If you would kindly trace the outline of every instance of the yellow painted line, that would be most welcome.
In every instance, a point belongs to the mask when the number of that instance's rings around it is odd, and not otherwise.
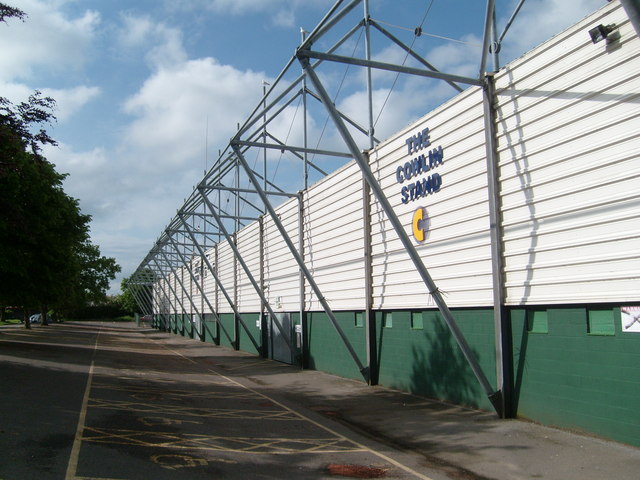
[[[344,436],[332,429],[319,423],[312,419],[292,409],[272,398],[264,394],[242,384],[206,366],[203,367],[210,372],[220,376],[233,383],[271,401],[275,404],[301,418],[343,440],[351,443],[357,446],[358,448],[368,452],[392,464],[398,468],[414,476],[423,480],[433,480],[432,478],[418,472],[386,455],[370,448]],[[196,361],[166,346],[161,344],[166,349],[194,364],[199,364]]]
[[[83,432],[85,425],[87,408],[90,394],[95,362],[95,355],[97,350],[99,338],[102,326],[100,326],[94,345],[92,359],[88,374],[87,384],[86,385],[84,395],[73,445],[69,460],[65,477],[65,480],[79,480],[76,475]]]

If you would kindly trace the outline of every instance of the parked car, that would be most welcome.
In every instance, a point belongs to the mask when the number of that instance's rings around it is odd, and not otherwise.
[[[41,315],[42,314],[38,313],[30,316],[29,319],[30,323],[34,324],[35,323],[41,323]],[[49,323],[53,323],[53,319],[52,319],[51,315],[47,314],[47,322]]]

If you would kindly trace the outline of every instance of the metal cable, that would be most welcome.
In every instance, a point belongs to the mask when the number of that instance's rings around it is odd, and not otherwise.
[[[288,130],[284,143],[287,144],[290,135],[301,103],[302,101],[302,97],[300,97],[297,104],[296,109]],[[275,182],[275,178],[281,161],[286,151],[282,151],[279,157],[277,165],[272,177],[272,182]]]
[[[390,89],[385,100],[382,105],[373,126],[375,127],[377,124],[395,87],[399,78],[400,73],[398,72]],[[416,40],[418,36],[417,32],[421,30],[433,5],[435,0],[431,0],[427,9],[420,24],[414,31],[415,33],[411,44],[409,49],[412,50]],[[410,53],[406,52],[402,65],[404,66]]]
[[[346,77],[349,71],[350,65],[347,65],[343,77],[339,86],[333,99],[334,105],[337,99],[337,98],[341,91],[343,85],[346,79]],[[319,137],[318,141],[316,145],[316,149],[318,149],[323,136],[326,130],[330,117],[327,113],[327,116],[322,130]],[[361,29],[357,40],[355,45],[351,57],[355,56],[355,53],[360,43],[362,36],[363,30]],[[315,152],[312,156],[312,160],[316,159],[315,158]]]

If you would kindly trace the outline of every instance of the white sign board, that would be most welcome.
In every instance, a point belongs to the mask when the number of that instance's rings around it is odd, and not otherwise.
[[[622,332],[635,333],[640,333],[640,306],[621,306],[621,316]]]

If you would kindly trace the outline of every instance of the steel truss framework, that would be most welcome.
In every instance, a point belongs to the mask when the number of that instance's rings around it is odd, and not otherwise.
[[[274,207],[283,199],[298,198],[302,207],[300,194],[269,179],[267,165],[270,152],[289,153],[301,162],[305,190],[311,170],[326,176],[320,165],[327,159],[354,159],[362,172],[366,190],[379,202],[481,386],[500,416],[509,416],[511,375],[510,366],[509,326],[505,318],[501,275],[496,166],[495,162],[494,99],[492,74],[487,72],[487,63],[491,58],[493,71],[498,70],[500,45],[525,0],[519,2],[501,33],[497,31],[495,0],[487,0],[483,29],[484,33],[477,77],[466,77],[440,71],[370,16],[368,0],[338,0],[311,33],[303,32],[302,42],[272,85],[263,85],[263,98],[167,226],[131,278],[131,285],[155,287],[155,302],[148,288],[134,288],[133,293],[142,313],[155,315],[160,324],[169,327],[169,314],[194,311],[196,320],[189,314],[193,328],[200,328],[204,303],[230,343],[238,349],[238,332],[227,332],[220,321],[215,307],[204,293],[200,281],[206,269],[213,277],[219,290],[235,315],[234,330],[242,328],[259,352],[261,343],[254,338],[237,306],[237,298],[227,292],[214,267],[217,260],[207,257],[207,250],[221,242],[227,242],[234,252],[236,273],[241,267],[261,300],[263,314],[269,314],[285,340],[290,342],[266,294],[262,268],[256,278],[236,246],[236,232],[247,222],[259,221],[262,230],[264,216],[270,217],[299,267],[301,298],[307,284],[313,291],[365,380],[375,384],[376,357],[371,337],[376,338],[369,306],[365,318],[367,325],[367,358],[364,364],[342,330],[331,307],[304,262],[304,246],[301,234],[296,245],[278,216]],[[494,310],[496,341],[497,387],[491,385],[466,341],[441,294],[369,167],[367,156],[357,144],[354,135],[364,136],[370,149],[378,142],[374,134],[372,72],[378,70],[442,80],[459,92],[468,86],[482,87],[484,94],[485,125],[493,268]],[[320,67],[328,62],[364,67],[368,97],[368,126],[362,126],[337,109],[319,73]],[[325,110],[342,142],[340,149],[309,146],[307,127],[307,108],[311,100]],[[302,102],[304,112],[302,116],[303,145],[293,145],[270,132],[268,127],[296,101]],[[413,67],[371,60],[371,38],[373,34],[404,51],[413,61]],[[330,33],[334,33],[352,18],[357,7],[363,8],[364,14],[329,48],[323,51],[316,49]],[[358,32],[364,32],[365,45],[363,58],[336,54]],[[252,167],[248,158],[253,151],[262,157],[262,170]],[[198,292],[194,292],[185,287],[185,271]],[[199,306],[192,300],[195,293],[202,299]],[[293,73],[296,79],[285,81]],[[305,305],[301,299],[301,315]]]

